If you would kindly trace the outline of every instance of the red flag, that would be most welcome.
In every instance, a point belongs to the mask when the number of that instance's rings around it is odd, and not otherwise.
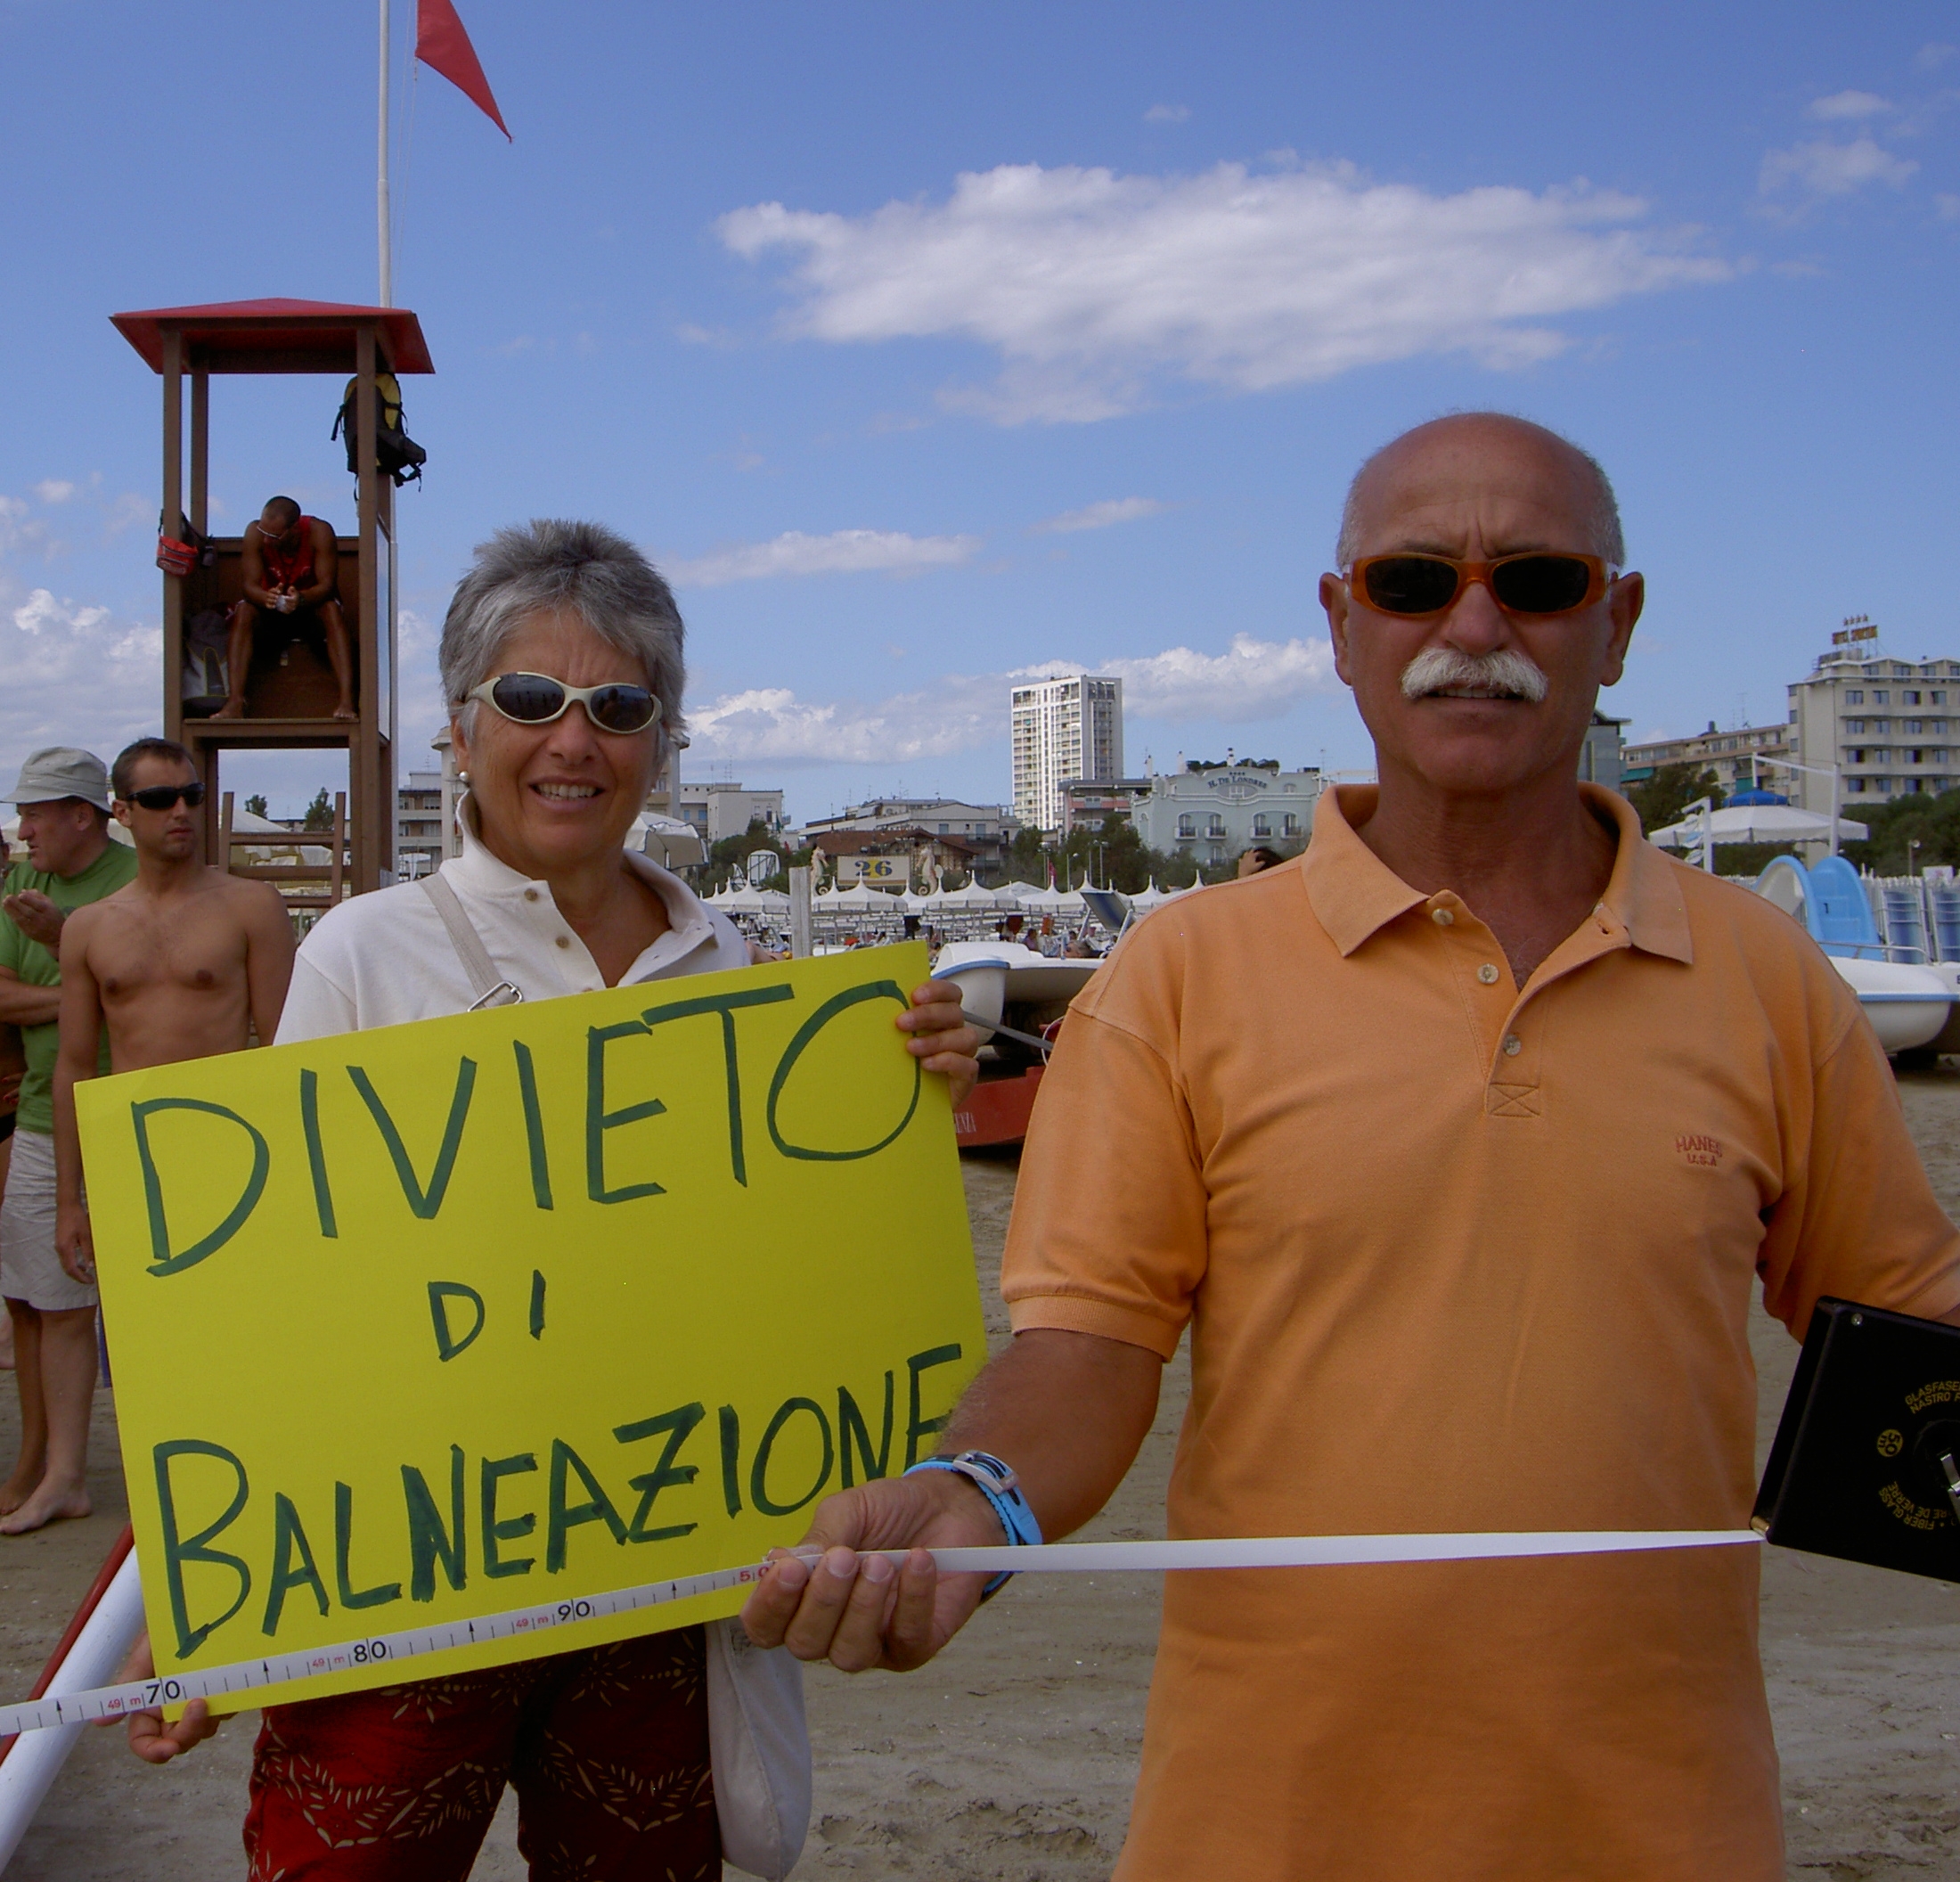
[[[510,136],[471,42],[451,0],[419,0],[416,57],[456,86],[503,131],[508,140]]]

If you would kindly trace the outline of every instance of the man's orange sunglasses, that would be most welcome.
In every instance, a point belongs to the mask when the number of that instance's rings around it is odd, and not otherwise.
[[[1528,552],[1486,561],[1460,560],[1421,552],[1392,553],[1358,559],[1344,575],[1352,591],[1369,608],[1394,616],[1417,617],[1440,613],[1452,606],[1467,584],[1482,583],[1500,608],[1515,614],[1550,616],[1573,612],[1597,601],[1618,574],[1600,557],[1560,552]]]

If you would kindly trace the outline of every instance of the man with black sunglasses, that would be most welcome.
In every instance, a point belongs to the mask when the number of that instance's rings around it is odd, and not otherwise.
[[[29,756],[12,794],[30,867],[8,876],[11,891],[0,907],[0,1020],[19,1027],[26,1060],[4,1201],[0,1199],[0,1288],[13,1331],[22,1430],[17,1462],[0,1493],[0,1534],[17,1534],[53,1519],[90,1513],[83,1472],[97,1370],[95,1288],[65,1272],[57,1254],[53,1089],[61,998],[59,952],[66,924],[85,907],[118,891],[135,877],[137,864],[130,847],[111,839],[108,774],[99,757],[78,748],[47,748]],[[107,1047],[99,1029],[86,1044],[93,1063],[108,1069]]]
[[[296,943],[282,901],[273,888],[205,867],[199,857],[199,808],[205,790],[190,752],[172,741],[145,737],[124,749],[112,766],[113,814],[132,838],[136,874],[125,887],[69,916],[61,937],[60,1047],[53,1078],[55,1145],[55,1245],[62,1268],[77,1285],[94,1289],[95,1274],[73,1098],[75,1084],[110,1069],[117,1072],[242,1050],[257,1036],[268,1043],[276,1029],[291,971]],[[49,1476],[0,1532],[15,1533],[61,1515],[86,1513],[78,1464],[70,1480],[57,1480],[52,1441]],[[108,1064],[102,1063],[96,1044],[106,1030]]]
[[[1355,479],[1321,603],[1377,757],[1379,784],[1327,791],[1303,858],[1212,889],[1136,928],[1065,1019],[1027,1136],[1001,1278],[1017,1338],[968,1389],[929,1471],[858,1485],[820,1506],[803,1554],[775,1562],[744,1611],[753,1638],[848,1670],[923,1665],[976,1610],[981,1579],[853,1551],[1058,1538],[1101,1509],[1154,1423],[1162,1368],[1189,1330],[1193,1388],[1167,1500],[1172,1536],[1747,1529],[1758,1404],[1748,1331],[1752,1292],[1799,1337],[1822,1294],[1960,1321],[1960,1240],[1931,1194],[1882,1051],[1849,987],[1803,931],[1765,900],[1654,849],[1625,798],[1578,779],[1597,691],[1617,680],[1642,603],[1605,475],[1577,447],[1533,424],[1489,413],[1427,423],[1377,452]],[[1116,1882],[1399,1878],[1412,1882],[1782,1882],[1781,1799],[1756,1641],[1759,1551],[1734,1546],[1482,1560],[1170,1575],[1137,1793]]]

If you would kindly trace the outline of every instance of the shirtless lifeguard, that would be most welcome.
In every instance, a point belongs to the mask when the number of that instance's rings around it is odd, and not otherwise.
[[[256,634],[262,614],[306,618],[294,625],[318,624],[339,691],[335,718],[354,719],[351,659],[347,623],[337,596],[338,548],[333,528],[323,520],[304,516],[293,499],[281,495],[267,501],[258,520],[246,527],[241,554],[243,596],[233,607],[229,623],[227,700],[212,716],[218,718],[241,717],[245,713],[245,694]]]
[[[112,767],[113,815],[129,830],[138,860],[136,879],[117,893],[69,915],[61,936],[61,1043],[53,1077],[56,1180],[56,1245],[63,1267],[76,1281],[93,1284],[95,1273],[75,1111],[74,1084],[98,1074],[97,1041],[105,1024],[114,1072],[233,1051],[274,1037],[290,975],[296,944],[285,906],[274,888],[204,867],[199,860],[196,810],[204,790],[190,753],[169,741],[143,738],[124,750]],[[90,1510],[84,1475],[88,1428],[57,1431],[51,1407],[46,1474],[25,1503],[0,1524],[0,1534],[16,1534]]]

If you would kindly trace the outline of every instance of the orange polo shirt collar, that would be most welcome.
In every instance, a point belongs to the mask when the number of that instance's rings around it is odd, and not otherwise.
[[[1460,898],[1448,889],[1425,897],[1395,875],[1358,836],[1354,826],[1371,816],[1379,793],[1375,786],[1341,786],[1324,792],[1318,802],[1311,844],[1302,865],[1308,895],[1316,915],[1343,957],[1351,955],[1384,928],[1414,909],[1442,910],[1459,919],[1466,912]],[[1562,945],[1532,978],[1541,982],[1611,948],[1627,946],[1686,964],[1694,960],[1686,910],[1670,861],[1645,839],[1633,806],[1617,793],[1582,781],[1578,788],[1589,810],[1615,831],[1617,846],[1613,869],[1595,919]]]

